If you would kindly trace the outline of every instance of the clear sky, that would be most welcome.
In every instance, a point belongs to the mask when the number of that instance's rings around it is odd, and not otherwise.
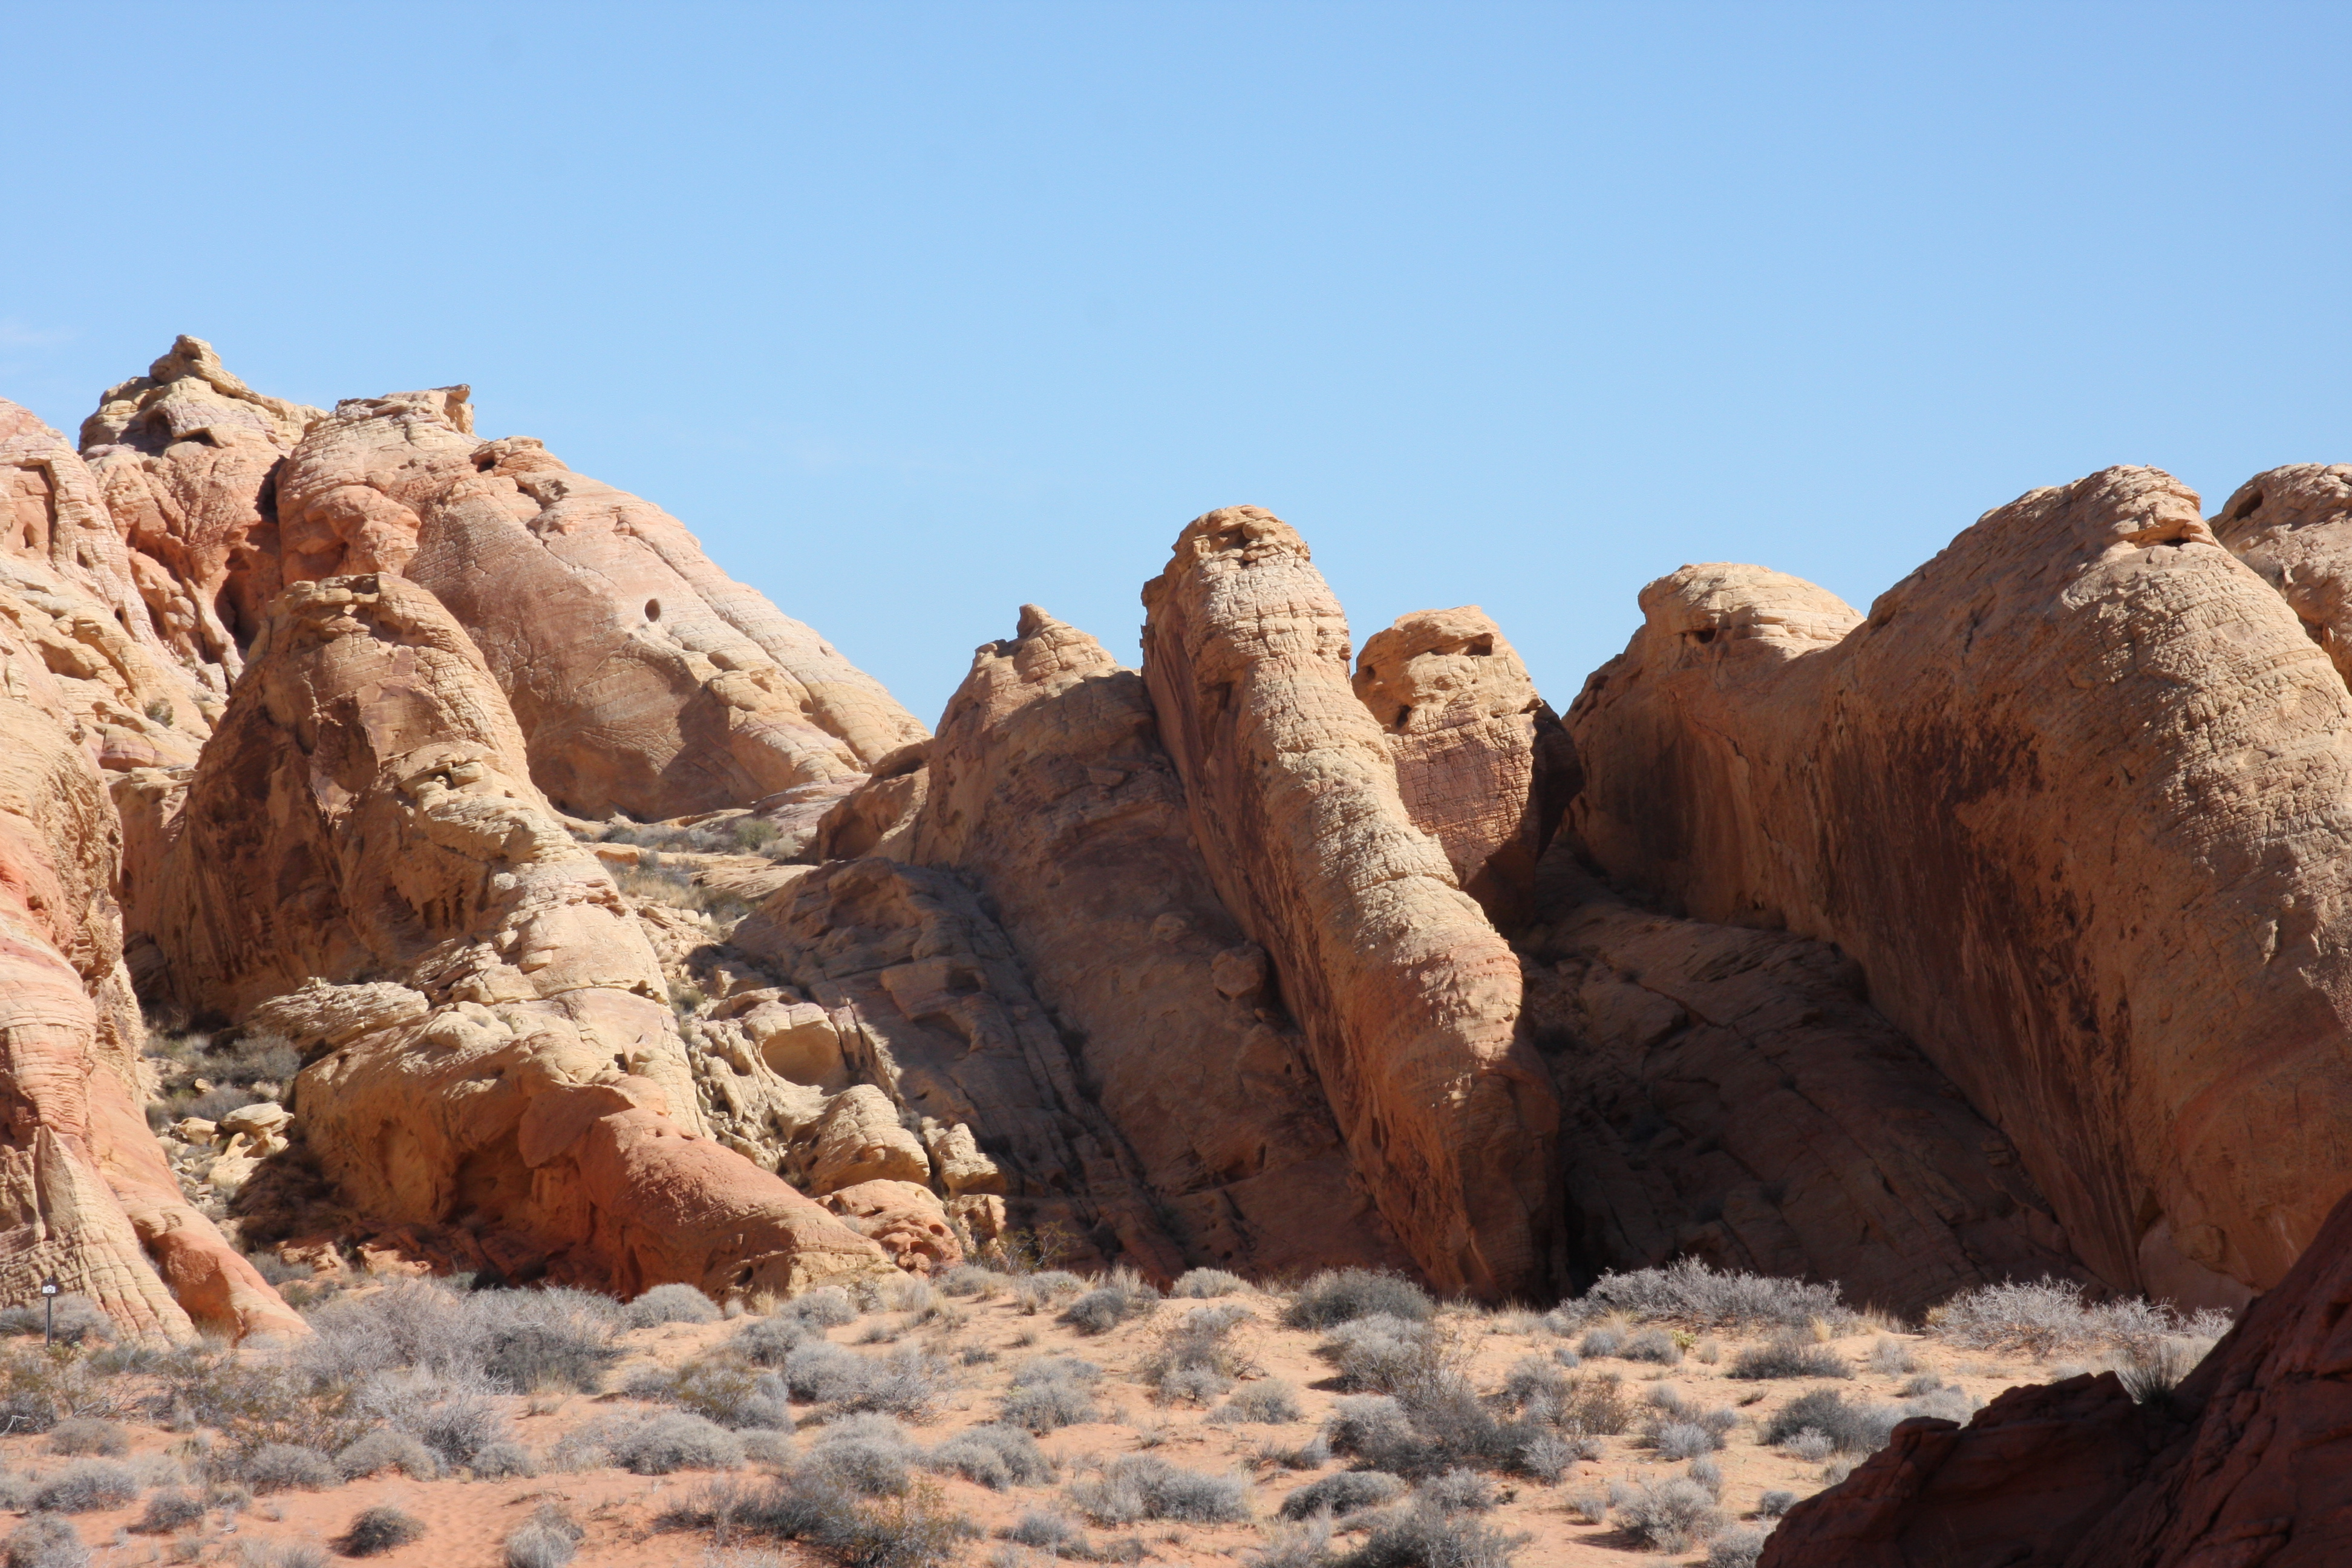
[[[1186,520],[1221,503],[1266,504],[1303,530],[1362,638],[1409,609],[1478,602],[1497,617],[1558,707],[1631,633],[1640,584],[1688,561],[1751,560],[1813,578],[1863,605],[1990,506],[2118,461],[2166,467],[2219,502],[2252,471],[2290,460],[2352,460],[2352,6],[2096,5],[81,5],[0,0],[11,63],[0,112],[11,178],[0,242],[0,390],[71,432],[106,384],[138,374],[182,331],[205,337],[257,388],[311,403],[467,381],[486,435],[536,435],[575,468],[647,496],[684,519],[722,564],[819,628],[930,722],[970,660],[1034,600],[1134,659],[1139,590]]]

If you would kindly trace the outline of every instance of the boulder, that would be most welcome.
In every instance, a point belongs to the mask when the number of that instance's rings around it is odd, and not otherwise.
[[[1475,606],[1412,613],[1369,638],[1358,658],[1353,687],[1387,736],[1401,797],[1413,823],[1439,840],[1461,888],[1475,899],[1498,928],[1512,932],[1531,912],[1537,864],[1576,784],[1573,753],[1559,718],[1539,697],[1523,664],[1494,622]]]
[[[631,1293],[680,1280],[721,1299],[770,1298],[888,1267],[880,1249],[709,1135],[656,959],[600,861],[572,839],[530,780],[521,734],[477,649],[431,594],[389,574],[298,583],[267,610],[215,740],[196,772],[169,852],[157,931],[163,991],[182,1007],[263,1024],[307,1050],[293,1092],[309,1155],[352,1207],[388,1230],[422,1226],[521,1237],[544,1258],[548,1278]]]
[[[859,1084],[833,1098],[816,1126],[811,1173],[811,1189],[821,1196],[853,1184],[879,1181],[923,1185],[930,1177],[929,1156],[917,1136],[900,1124],[898,1112],[887,1095],[872,1085]]]
[[[1265,958],[1221,903],[1193,838],[1181,782],[1158,740],[1150,695],[1139,673],[1120,667],[1095,638],[1030,605],[1021,609],[1015,637],[981,647],[930,746],[928,789],[906,858],[950,870],[985,894],[1042,1001],[1058,1020],[1102,1110],[1139,1160],[1153,1199],[1190,1261],[1272,1274],[1347,1264],[1393,1267],[1407,1261],[1365,1194]]]
[[[928,1187],[908,1180],[870,1179],[827,1192],[822,1202],[828,1210],[845,1218],[862,1234],[877,1243],[902,1271],[927,1277],[955,1267],[964,1261],[964,1253],[940,1198]]]
[[[481,650],[524,731],[534,782],[569,813],[598,819],[618,811],[652,820],[751,803],[802,785],[855,781],[873,763],[923,734],[922,727],[819,636],[718,570],[677,521],[641,500],[573,472],[533,439],[477,440],[464,386],[345,402],[312,426],[286,462],[277,489],[283,570],[289,582],[363,571],[401,572],[439,596]]]
[[[2216,539],[2281,594],[2312,639],[2326,651],[2340,675],[2352,680],[2352,465],[2302,464],[2276,468],[2256,476],[2235,492],[2210,522]]]
[[[2352,695],[2285,601],[2213,539],[2191,491],[2156,469],[2114,468],[1992,510],[1860,616],[1814,585],[1752,566],[1688,566],[1643,591],[1643,625],[1623,654],[1592,677],[1567,719],[1586,779],[1566,829],[1605,874],[1675,912],[1832,942],[1859,963],[1871,1000],[2008,1139],[2084,1262],[2106,1284],[2198,1305],[2233,1305],[2280,1280],[2352,1177],[2352,1077],[2343,1069],[2352,1004],[2352,948],[2336,934],[2352,887]]]
[[[1414,824],[1401,797],[1388,735],[1350,688],[1347,623],[1296,531],[1261,508],[1212,511],[1184,528],[1167,569],[1146,587],[1145,677],[1212,884],[1245,936],[1266,951],[1356,1169],[1389,1227],[1419,1268],[1441,1289],[1494,1298],[1547,1293],[1557,1199],[1551,1152],[1559,1112],[1549,1075],[1520,1028],[1521,974],[1512,952],[1457,880],[1442,847]]]

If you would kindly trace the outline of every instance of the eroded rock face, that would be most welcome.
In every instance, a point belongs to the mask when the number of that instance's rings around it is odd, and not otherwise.
[[[1150,694],[1138,672],[1120,668],[1094,638],[1031,605],[1022,608],[1016,637],[981,647],[931,745],[929,788],[907,858],[956,870],[987,896],[1045,1004],[1076,1040],[1076,1053],[1104,1111],[1141,1161],[1146,1180],[1190,1260],[1271,1274],[1346,1264],[1394,1265],[1403,1258],[1359,1183],[1265,957],[1220,904],[1192,839],[1181,784],[1158,740]]]
[[[1165,572],[1146,587],[1145,674],[1213,884],[1245,932],[1266,950],[1355,1164],[1400,1243],[1439,1287],[1492,1296],[1542,1293],[1549,1281],[1554,1195],[1548,1173],[1558,1110],[1545,1068],[1521,1035],[1518,963],[1476,904],[1459,889],[1444,851],[1412,822],[1400,796],[1388,738],[1349,686],[1346,621],[1295,530],[1259,508],[1212,511],[1186,527]]]
[[[2352,680],[2352,465],[2303,464],[2267,470],[2242,486],[2210,521],[2217,539],[2282,594],[2312,638],[2325,649],[2340,674]]]
[[[0,705],[0,1092],[7,1115],[0,1132],[0,1293],[14,1300],[33,1300],[42,1279],[53,1275],[134,1332],[182,1336],[197,1328],[236,1338],[308,1331],[248,1262],[185,1200],[138,1107],[144,1097],[139,1052],[145,1035],[122,963],[120,921],[110,892],[120,841],[105,785],[84,741],[76,739],[74,705],[16,624],[0,616],[0,658],[6,660],[10,690]]]
[[[142,376],[109,388],[81,430],[81,449],[126,547],[140,596],[159,636],[173,656],[194,667],[215,698],[223,696],[242,668],[241,640],[250,637],[261,610],[281,588],[273,493],[276,468],[323,410],[261,395],[227,372],[209,342],[184,335]]]
[[[401,572],[437,595],[481,648],[524,730],[535,781],[565,810],[597,818],[617,811],[656,819],[745,804],[804,786],[850,779],[924,731],[880,687],[806,627],[717,570],[680,523],[647,502],[573,472],[533,439],[476,440],[464,387],[346,402],[310,431],[285,467],[277,490],[283,568],[289,582],[354,571]]]
[[[1873,999],[2013,1142],[2080,1256],[2109,1284],[2198,1304],[2232,1304],[2280,1279],[2352,1176],[2352,1077],[2343,1070],[2352,959],[2335,936],[2352,861],[2352,698],[2284,602],[2215,542],[2189,491],[2157,470],[2117,468],[1993,510],[1858,619],[1820,589],[1754,567],[1688,567],[1643,591],[1646,622],[1625,653],[1593,677],[1568,719],[1588,781],[1570,818],[1586,849],[1612,876],[1704,920],[1777,926],[1836,943],[1863,965]]]
[[[267,612],[236,693],[179,815],[155,941],[164,958],[161,985],[184,1008],[261,1019],[307,1053],[293,1102],[310,1154],[353,1206],[385,1225],[458,1227],[478,1237],[510,1277],[538,1275],[624,1291],[681,1279],[720,1297],[774,1296],[886,1265],[879,1249],[708,1135],[655,956],[599,860],[567,834],[527,776],[523,740],[478,651],[430,593],[389,574],[298,583]]]
[[[1959,1090],[1864,1000],[1860,968],[1824,944],[1787,934],[1658,916],[1607,891],[1557,849],[1542,868],[1543,915],[1522,940],[1531,1023],[1558,1079],[1562,1103],[1561,1168],[1573,1257],[1583,1273],[1657,1266],[1690,1255],[1728,1270],[1838,1280],[1849,1300],[1911,1315],[1982,1284],[2049,1276],[2085,1279],[2045,1200],[2005,1139],[1968,1106]]]
[[[1903,1568],[1941,1562],[1996,1562],[2031,1568],[2181,1568],[2222,1563],[2310,1568],[2352,1560],[2352,1513],[2347,1513],[2344,1436],[2352,1416],[2352,1198],[2338,1204],[2309,1249],[2163,1403],[2137,1406],[2113,1373],[2010,1391],[1965,1426],[1918,1418],[1897,1426],[1894,1441],[1840,1484],[1798,1504],[1765,1546],[1760,1568]]]
[[[921,1177],[929,1150],[899,1122],[986,1136],[996,1179],[980,1182],[970,1167],[984,1151],[971,1146],[962,1189],[944,1205],[983,1241],[1003,1220],[1024,1229],[1050,1226],[1078,1241],[1077,1260],[1118,1258],[1164,1279],[1182,1270],[1182,1257],[1161,1228],[1137,1157],[1085,1090],[1053,1019],[1032,990],[1013,943],[953,875],[876,857],[820,866],[770,900],[735,929],[733,942],[853,1028],[848,1072],[863,1085],[841,1097],[837,1137],[813,1145],[813,1186]]]
[[[1475,605],[1408,614],[1368,640],[1358,658],[1353,688],[1387,735],[1401,797],[1414,824],[1439,839],[1460,887],[1476,900],[1498,928],[1511,932],[1531,913],[1537,864],[1576,784],[1572,749],[1557,716],[1539,697],[1522,662],[1492,620]]]

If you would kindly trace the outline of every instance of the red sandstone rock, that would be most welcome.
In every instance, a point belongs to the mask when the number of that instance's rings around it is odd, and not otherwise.
[[[1025,605],[1014,638],[981,647],[931,744],[929,789],[906,858],[954,869],[987,896],[1046,1005],[1061,1024],[1104,1110],[1141,1160],[1147,1182],[1189,1258],[1267,1275],[1351,1263],[1393,1266],[1405,1260],[1361,1188],[1264,958],[1218,901],[1192,839],[1181,784],[1157,739],[1150,695],[1139,673],[1120,668],[1092,637]]]
[[[2256,476],[2235,491],[2211,523],[2217,539],[2282,594],[2313,639],[2326,649],[2339,673],[2352,679],[2352,466],[2307,464],[2278,468]]]
[[[346,402],[311,429],[288,461],[277,487],[283,570],[289,582],[358,571],[401,572],[436,594],[480,647],[524,729],[535,782],[567,810],[594,818],[623,811],[660,819],[749,803],[801,786],[850,778],[924,731],[881,688],[810,629],[718,571],[678,521],[645,501],[576,473],[530,438],[477,441],[463,386]]]
[[[2352,1075],[2344,1071],[2352,950],[2333,935],[2352,869],[2352,696],[2284,602],[2214,541],[2190,492],[2158,471],[2118,468],[1993,510],[1859,617],[1821,589],[1753,566],[1688,567],[1644,590],[1645,627],[1588,686],[1568,720],[1588,782],[1570,817],[1585,850],[1612,877],[1703,920],[1786,928],[1836,943],[1862,964],[1873,999],[2011,1140],[2082,1258],[2107,1283],[2195,1303],[2231,1304],[2281,1279],[2352,1175]]]
[[[570,837],[526,776],[523,741],[481,658],[437,600],[397,576],[362,575],[296,584],[267,613],[218,734],[198,770],[169,852],[157,929],[163,989],[184,1007],[249,1018],[307,1050],[293,1101],[310,1153],[355,1208],[384,1224],[523,1237],[547,1254],[549,1277],[633,1292],[678,1279],[721,1298],[782,1296],[827,1279],[887,1268],[881,1250],[708,1135],[655,956],[599,860]]]
[[[1573,753],[1559,721],[1538,695],[1520,659],[1489,617],[1475,606],[1410,614],[1369,639],[1359,656],[1352,686],[1388,735],[1401,796],[1414,824],[1439,839],[1462,889],[1475,897],[1498,928],[1512,931],[1531,911],[1537,863],[1576,784]]]
[[[1399,1242],[1438,1286],[1488,1296],[1541,1293],[1549,1281],[1555,1195],[1549,1173],[1558,1108],[1544,1067],[1521,1035],[1518,963],[1475,903],[1460,890],[1444,852],[1407,816],[1386,735],[1349,687],[1346,621],[1296,531],[1264,510],[1244,506],[1206,514],[1182,531],[1169,566],[1146,588],[1145,675],[1213,883],[1244,931],[1266,950],[1357,1168]]]

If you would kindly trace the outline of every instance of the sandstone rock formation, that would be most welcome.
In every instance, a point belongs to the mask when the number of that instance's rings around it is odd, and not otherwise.
[[[1265,958],[1220,904],[1192,838],[1181,784],[1158,740],[1150,697],[1139,673],[1120,668],[1094,638],[1031,605],[1022,608],[1015,638],[982,646],[930,747],[928,788],[904,858],[953,870],[980,891],[1072,1046],[1087,1084],[1136,1156],[1168,1226],[1190,1260],[1262,1273],[1403,1261],[1352,1170],[1298,1036],[1285,1013]]]
[[[2308,1250],[2168,1397],[2139,1406],[2113,1373],[2010,1391],[1961,1427],[1948,1420],[1913,1419],[1843,1483],[1799,1503],[1766,1544],[1759,1568],[1925,1568],[1928,1563],[1996,1562],[2025,1568],[2199,1568],[2220,1563],[2309,1568],[2352,1560],[2352,1511],[2346,1509],[2344,1436],[2352,1424],[2352,1197],[2338,1204]]]
[[[1439,1287],[1492,1296],[1543,1291],[1550,1274],[1554,1192],[1548,1173],[1558,1111],[1547,1072],[1521,1034],[1519,965],[1476,904],[1460,890],[1442,849],[1412,824],[1401,799],[1387,735],[1349,687],[1346,621],[1297,534],[1273,514],[1248,506],[1210,512],[1186,527],[1164,572],[1146,587],[1145,674],[1213,884],[1246,934],[1265,949],[1357,1168],[1398,1240]]]
[[[1567,720],[1587,779],[1570,821],[1585,851],[1611,877],[1702,920],[1774,927],[1835,942],[1862,965],[1872,999],[2011,1142],[2081,1257],[2108,1284],[2198,1304],[2232,1304],[2282,1279],[2352,1178],[2352,1076],[2344,1071],[2352,954],[2333,934],[2352,868],[2352,696],[2284,601],[2214,541],[2189,491],[2155,469],[2118,468],[2029,495],[1986,516],[1860,617],[1812,585],[1750,566],[1687,567],[1643,591],[1644,626],[1623,654],[1593,677]]]
[[[259,394],[228,373],[209,342],[184,335],[142,376],[110,388],[80,430],[81,448],[125,546],[140,595],[164,646],[199,673],[210,693],[219,699],[242,668],[242,646],[281,586],[273,494],[277,467],[324,411]]]
[[[1138,1160],[1079,1082],[1066,1045],[1030,985],[1013,943],[960,881],[943,872],[873,858],[824,864],[771,899],[735,930],[732,942],[852,1027],[850,1073],[870,1088],[852,1090],[835,1115],[847,1121],[815,1149],[812,1192],[869,1180],[926,1180],[929,1152],[920,1133],[962,1127],[983,1136],[995,1179],[983,1181],[968,1157],[944,1206],[984,1243],[1003,1222],[1024,1230],[1053,1226],[1081,1242],[1080,1259],[1118,1258],[1164,1279],[1182,1270],[1182,1256],[1165,1233]],[[892,1117],[915,1125],[903,1144],[887,1124]]]
[[[282,567],[289,583],[353,571],[402,572],[438,595],[481,648],[523,728],[535,782],[565,810],[595,818],[618,811],[656,819],[750,803],[799,786],[850,778],[924,731],[881,688],[809,629],[719,571],[677,521],[636,498],[572,472],[533,439],[476,440],[464,386],[343,403],[311,428],[285,465],[276,489]]]
[[[528,778],[523,740],[479,654],[437,600],[388,573],[297,584],[267,611],[231,702],[179,813],[153,937],[164,958],[159,985],[184,1008],[256,1021],[305,1050],[293,1103],[310,1154],[353,1206],[383,1225],[462,1227],[509,1278],[547,1277],[630,1292],[679,1279],[722,1298],[771,1296],[887,1266],[881,1250],[709,1136],[653,953],[600,862],[564,831]]]
[[[1519,944],[1528,977],[1528,1015],[1558,1079],[1562,1102],[1561,1182],[1578,1272],[1653,1267],[1686,1255],[1732,1271],[1838,1280],[1849,1300],[1913,1316],[1964,1290],[2011,1279],[2084,1277],[2046,1202],[2009,1146],[1915,1047],[1864,1002],[1860,969],[1827,945],[1785,934],[1666,917],[1636,908],[1583,874],[1562,846],[1544,861],[1543,916]]]
[[[75,737],[76,705],[44,665],[44,649],[12,618],[0,615],[0,657],[8,667],[8,695],[0,703],[0,1092],[5,1092],[6,1123],[0,1131],[0,1201],[7,1218],[0,1237],[0,1299],[31,1301],[42,1279],[53,1276],[136,1332],[184,1335],[193,1327],[232,1336],[305,1332],[299,1320],[210,1222],[185,1201],[140,1111],[142,1027],[121,957],[121,928],[110,890],[120,838],[89,741]]]
[[[1576,786],[1573,754],[1559,719],[1539,697],[1523,664],[1493,621],[1475,606],[1408,614],[1369,639],[1359,656],[1352,686],[1387,734],[1401,797],[1414,824],[1439,839],[1460,887],[1475,898],[1496,926],[1509,932],[1530,914],[1537,863]]]
[[[2210,521],[2217,539],[2283,595],[2312,638],[2325,649],[2340,674],[2352,680],[2352,465],[2292,465],[2266,471],[2242,486]]]

